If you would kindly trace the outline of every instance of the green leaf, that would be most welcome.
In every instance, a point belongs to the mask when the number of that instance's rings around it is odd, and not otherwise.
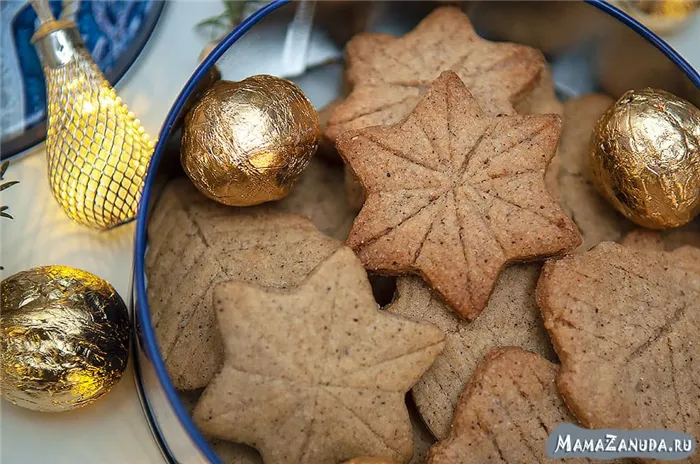
[[[0,212],[4,211],[8,209],[8,206],[0,206]]]
[[[4,218],[15,219],[11,215],[3,211],[4,212],[0,212],[0,217],[6,217]]]
[[[11,181],[0,185],[0,191],[2,191],[11,187],[14,185],[19,183],[19,181]]]
[[[4,179],[4,175],[7,170],[9,166],[9,160],[7,161],[5,161],[0,164],[0,180],[2,180]]]

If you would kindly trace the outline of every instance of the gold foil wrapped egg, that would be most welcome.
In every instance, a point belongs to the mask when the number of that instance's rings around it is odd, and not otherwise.
[[[600,117],[592,137],[589,157],[594,183],[602,195],[619,211],[638,225],[653,229],[662,229],[680,226],[690,221],[700,210],[700,110],[688,102],[662,90],[647,89],[627,92]]]
[[[196,187],[207,196],[226,205],[247,206],[280,199],[287,195],[317,149],[320,135],[320,128],[317,112],[301,90],[292,82],[272,76],[257,75],[238,82],[218,81],[193,106],[186,116],[181,149],[181,162],[185,171]]]
[[[24,408],[48,412],[60,412],[84,406],[96,400],[110,390],[121,377],[127,365],[129,348],[130,325],[126,305],[109,283],[87,272],[65,266],[46,266],[35,268],[12,275],[0,282],[0,394],[7,400]]]

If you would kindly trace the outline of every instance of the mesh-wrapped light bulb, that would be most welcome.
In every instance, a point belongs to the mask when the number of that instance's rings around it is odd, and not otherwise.
[[[41,60],[46,80],[48,121],[46,145],[49,179],[53,195],[69,217],[79,223],[98,229],[108,229],[135,217],[147,168],[154,146],[140,123],[121,100],[95,64],[82,42],[76,24],[71,21],[54,19],[45,1],[32,1],[42,24],[31,38]]]

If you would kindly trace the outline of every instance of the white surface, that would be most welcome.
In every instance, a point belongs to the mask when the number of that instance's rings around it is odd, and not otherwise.
[[[2,204],[10,205],[9,211],[16,219],[0,221],[2,277],[39,265],[62,264],[87,270],[109,281],[125,300],[128,295],[133,246],[134,223],[103,233],[92,231],[74,224],[59,210],[48,188],[44,150],[41,146],[33,153],[11,164],[6,176],[7,180],[21,180],[20,184],[2,193]],[[94,404],[80,410],[57,414],[33,413],[0,400],[0,461],[5,464],[82,463],[90,464],[161,463],[162,459],[142,412],[135,389],[133,375],[130,369],[113,391]],[[202,19],[213,16],[222,10],[221,2],[170,2],[165,8],[152,38],[134,66],[118,86],[118,91],[133,112],[138,114],[148,133],[155,137],[170,106],[196,65],[198,56],[209,38],[195,32],[192,26]]]
[[[20,184],[2,193],[2,204],[8,204],[15,220],[0,220],[1,245],[0,262],[5,268],[2,277],[39,265],[62,264],[85,269],[109,281],[126,300],[129,287],[134,227],[133,223],[105,233],[94,232],[73,224],[57,207],[48,189],[43,148],[38,148],[35,152],[12,164],[6,176],[7,180],[21,180]],[[130,370],[110,394],[93,405],[78,411],[58,414],[33,413],[0,401],[0,462],[14,464],[55,463],[156,463],[163,462],[142,413],[135,389],[133,377]],[[193,32],[192,25],[221,11],[221,2],[172,2],[167,5],[149,45],[118,89],[124,100],[141,119],[148,132],[153,136],[157,134],[169,107],[197,62],[197,58],[208,39]],[[693,25],[668,41],[696,67],[700,69],[700,49],[696,46],[700,28],[700,18],[696,17]]]

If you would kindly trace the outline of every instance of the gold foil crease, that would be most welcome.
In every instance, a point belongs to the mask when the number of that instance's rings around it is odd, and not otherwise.
[[[128,313],[123,301],[109,283],[87,272],[65,266],[47,266],[35,268],[12,275],[0,283],[0,392],[5,399],[19,406],[38,411],[57,412],[77,408],[91,403],[109,391],[121,377],[127,365],[130,333]]]
[[[594,183],[602,195],[626,217],[641,226],[654,229],[661,229],[680,226],[690,221],[700,210],[700,110],[688,102],[662,90],[647,89],[625,93],[599,120],[591,140],[590,161]]]
[[[184,170],[197,188],[210,198],[227,205],[248,206],[282,198],[287,195],[317,149],[320,133],[319,121],[316,111],[301,90],[290,81],[266,75],[257,75],[239,82],[217,81],[187,113],[182,139],[181,160]]]

